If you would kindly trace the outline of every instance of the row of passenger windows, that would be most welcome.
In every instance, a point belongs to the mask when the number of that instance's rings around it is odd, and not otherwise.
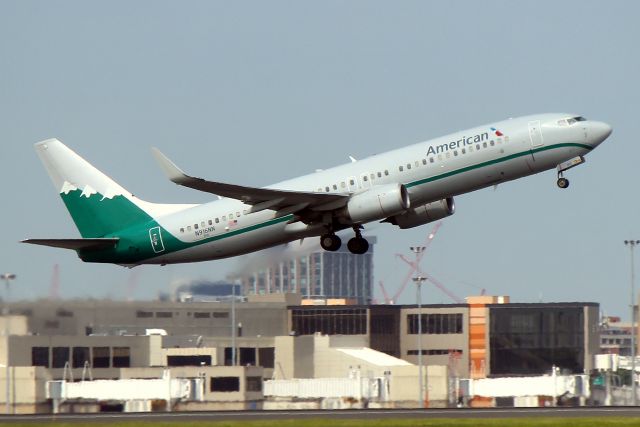
[[[208,219],[207,221],[203,221],[199,224],[195,222],[192,227],[191,225],[184,227],[180,227],[180,232],[183,233],[187,231],[197,230],[201,228],[205,228],[208,226],[214,226],[214,224],[220,224],[220,222],[224,223],[228,220],[229,221],[237,222],[237,218],[241,218],[241,213],[242,212],[238,211],[234,214],[232,211],[228,216],[224,215],[221,217],[217,217],[214,219]],[[248,214],[248,210],[243,210],[242,215]]]
[[[469,146],[447,152],[443,154],[439,154],[435,157],[423,158],[421,161],[417,160],[413,163],[398,166],[399,173],[405,170],[410,170],[414,167],[419,167],[421,162],[425,166],[442,160],[451,158],[451,154],[452,152],[454,157],[474,152],[474,145]],[[497,139],[475,144],[475,150],[477,151],[502,144],[502,138]],[[382,178],[383,176],[389,176],[389,171],[384,169],[384,172],[371,173],[370,175],[362,175],[362,182],[373,182],[376,178]],[[324,191],[329,193],[332,189],[335,191],[347,191],[346,181],[343,181],[338,184],[333,184],[330,186],[325,186]],[[350,178],[348,183],[352,189],[356,186],[355,178]],[[504,136],[504,144],[509,141],[508,137]],[[323,192],[323,188],[318,188],[316,192]]]

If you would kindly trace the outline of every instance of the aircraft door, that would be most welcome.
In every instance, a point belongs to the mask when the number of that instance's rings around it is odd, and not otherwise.
[[[535,121],[531,121],[528,123],[529,135],[531,144],[531,148],[535,148],[544,145],[543,138],[539,119]]]

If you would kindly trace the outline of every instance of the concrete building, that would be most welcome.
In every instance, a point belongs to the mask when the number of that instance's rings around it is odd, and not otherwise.
[[[286,252],[276,258],[267,265],[259,265],[229,277],[229,281],[241,283],[245,294],[295,293],[306,299],[342,299],[358,304],[370,304],[373,296],[373,256],[376,240],[375,236],[366,236],[370,244],[368,253],[361,255],[355,255],[348,251],[345,244],[335,252],[325,251],[318,247],[314,240],[312,246]]]

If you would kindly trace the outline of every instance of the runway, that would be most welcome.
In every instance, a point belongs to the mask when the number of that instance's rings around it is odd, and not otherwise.
[[[97,413],[45,415],[26,415],[0,416],[0,422],[19,422],[26,423],[61,422],[74,423],[126,421],[184,421],[231,421],[286,420],[311,418],[330,419],[386,419],[435,418],[457,419],[468,418],[484,418],[488,419],[513,418],[559,417],[566,418],[597,417],[640,417],[640,407],[578,407],[574,408],[497,408],[475,409],[381,409],[347,410],[298,410],[268,411],[223,411],[201,412],[178,412],[168,413],[164,412],[144,413]]]

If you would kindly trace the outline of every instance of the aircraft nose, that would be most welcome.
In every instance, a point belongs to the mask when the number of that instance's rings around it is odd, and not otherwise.
[[[603,142],[611,134],[612,130],[611,126],[606,123],[602,122],[595,121],[590,123],[588,133],[588,137],[590,141],[594,146],[599,144]]]

